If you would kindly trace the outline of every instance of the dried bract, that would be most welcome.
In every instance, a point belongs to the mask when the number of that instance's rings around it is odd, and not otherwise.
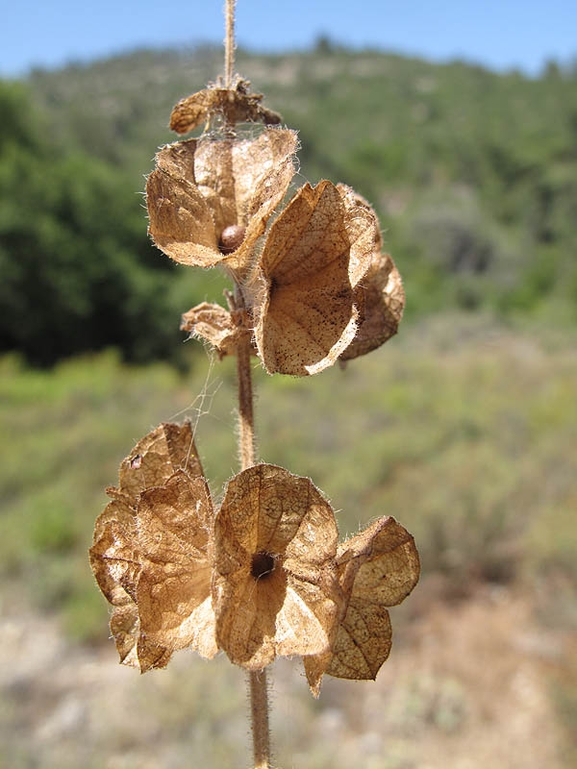
[[[251,670],[262,670],[278,656],[302,655],[311,691],[317,695],[323,674],[356,679],[373,678],[390,651],[391,631],[386,607],[399,603],[413,588],[419,576],[419,562],[412,537],[393,518],[383,518],[337,547],[338,532],[332,507],[311,481],[274,465],[258,464],[234,476],[227,485],[222,503],[216,515],[188,425],[164,424],[142,439],[120,466],[119,489],[108,489],[112,500],[96,522],[90,561],[100,588],[113,607],[111,627],[122,662],[145,670],[166,665],[173,651],[189,647],[209,659],[222,648],[233,662]]]
[[[370,267],[358,290],[362,296],[363,316],[352,342],[339,357],[343,362],[368,353],[382,345],[396,334],[404,311],[405,296],[400,275],[391,258],[388,254],[376,251],[373,255]]]
[[[220,117],[226,126],[244,122],[261,122],[268,125],[278,125],[281,121],[281,115],[262,106],[263,94],[252,93],[248,92],[249,82],[241,79],[237,84],[235,89],[228,89],[216,87],[210,87],[193,94],[183,99],[176,104],[172,111],[170,119],[170,129],[181,135],[192,130],[203,123],[208,123],[215,116]]]
[[[222,505],[215,522],[215,566],[214,599],[219,646],[226,651],[232,662],[253,670],[264,668],[278,655],[306,655],[322,653],[331,647],[342,600],[336,577],[335,559],[338,533],[332,508],[309,479],[293,475],[281,467],[263,464],[252,467],[236,476],[229,482]]]
[[[360,318],[359,300],[363,293],[355,291],[370,267],[373,254],[379,242],[378,222],[371,208],[343,184],[337,187],[325,179],[314,188],[307,184],[303,186],[271,227],[259,262],[261,283],[260,294],[255,302],[255,337],[260,356],[267,371],[300,376],[317,373],[335,362],[354,340]]]
[[[151,640],[142,631],[137,602],[138,586],[142,571],[143,562],[138,530],[138,508],[141,495],[147,488],[164,484],[178,470],[184,470],[192,478],[202,477],[202,469],[194,444],[190,424],[186,423],[182,426],[164,423],[142,439],[121,463],[119,473],[119,488],[106,489],[112,500],[96,520],[93,545],[89,551],[90,563],[99,586],[113,608],[110,625],[121,660],[125,664],[136,666],[143,672],[152,667],[164,667],[170,658],[171,650],[161,643]]]
[[[157,154],[157,167],[147,179],[147,202],[150,220],[149,231],[156,245],[176,262],[210,268],[218,263],[228,269],[240,289],[246,308],[253,320],[255,344],[267,372],[303,376],[318,373],[338,360],[346,361],[375,349],[396,333],[405,305],[401,279],[390,257],[382,252],[377,217],[369,204],[349,187],[324,180],[314,187],[306,183],[273,222],[260,253],[259,242],[275,209],[280,205],[295,170],[293,157],[297,144],[296,134],[288,129],[266,129],[256,140],[239,140],[225,133],[167,145]],[[248,95],[241,90],[208,89],[188,98],[191,115],[203,115],[229,104],[231,120],[239,104],[248,105]],[[235,351],[222,316],[215,331],[204,320],[194,321],[194,332],[213,343],[220,355]]]
[[[340,361],[346,361],[367,353],[379,347],[395,335],[402,317],[405,303],[405,296],[400,275],[390,255],[382,252],[381,234],[372,242],[372,253],[370,259],[363,262],[363,277],[359,280],[355,295],[355,300],[361,312],[361,318],[353,341],[339,357]],[[352,189],[341,185],[337,185],[342,194],[350,199],[350,204],[365,208],[372,212],[372,208],[366,200]],[[362,237],[363,223],[360,219],[357,224]]]
[[[96,579],[102,592],[113,607],[110,626],[122,664],[138,667],[143,672],[153,667],[164,667],[170,659],[171,652],[163,647],[148,641],[140,632],[140,623],[136,601],[136,590],[141,564],[139,554],[136,548],[136,531],[135,510],[129,497],[125,497],[118,492],[118,497],[109,504],[97,520],[94,537],[94,544],[89,552],[90,562]]]
[[[184,470],[193,477],[203,477],[203,471],[193,438],[191,424],[187,421],[182,426],[174,423],[164,423],[141,439],[133,449],[129,456],[122,460],[119,470],[119,490],[133,499],[148,487],[161,485],[178,470]]]
[[[216,654],[215,625],[211,596],[213,508],[208,487],[204,478],[191,478],[185,471],[177,471],[164,485],[145,490],[140,497],[137,509],[137,541],[142,561],[136,594],[141,632],[148,641],[170,650],[189,648],[210,659]]]
[[[249,330],[235,322],[231,313],[219,305],[205,302],[198,305],[182,315],[180,328],[195,337],[207,341],[216,351],[219,357],[235,354],[239,340],[241,334],[250,334]]]
[[[206,267],[223,264],[240,279],[253,260],[256,243],[265,231],[267,221],[284,196],[294,173],[294,154],[297,144],[296,133],[290,130],[268,128],[256,139],[213,138],[207,137],[174,143],[161,149],[157,156],[157,168],[148,176],[146,194],[150,221],[149,231],[156,245],[171,258],[182,264]],[[233,251],[222,239],[231,228],[242,228],[242,235],[233,242]]]
[[[363,531],[341,544],[338,549],[337,562],[339,581],[345,597],[346,609],[340,622],[334,643],[329,653],[305,658],[305,669],[311,690],[318,696],[322,675],[326,673],[336,677],[359,680],[373,679],[390,652],[392,635],[390,620],[386,608],[401,603],[417,584],[420,572],[419,558],[412,536],[391,517],[383,517]]]

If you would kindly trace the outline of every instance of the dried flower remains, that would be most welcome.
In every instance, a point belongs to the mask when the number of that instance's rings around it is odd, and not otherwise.
[[[166,540],[155,543],[154,528],[158,532],[166,515],[166,500],[158,499],[158,489],[165,488],[167,494],[175,494],[184,483],[182,473],[196,488],[196,498],[203,499],[207,491],[190,426],[188,422],[183,427],[173,424],[163,424],[142,439],[120,466],[118,487],[106,489],[112,500],[96,520],[93,545],[89,552],[91,565],[100,589],[113,607],[110,625],[122,663],[141,668],[143,672],[153,667],[165,667],[175,648],[179,648],[178,641],[158,632],[158,616],[149,594],[156,574],[165,575],[163,599],[170,599],[171,590],[178,579]],[[206,525],[195,543],[196,551],[207,550],[209,543]],[[209,643],[198,650],[210,657],[214,652]],[[202,516],[206,509],[200,504],[197,514]],[[205,586],[210,593],[210,576]],[[174,623],[173,616],[166,621]]]
[[[404,294],[400,277],[390,256],[383,252],[378,220],[371,206],[351,188],[324,180],[314,186],[304,184],[283,209],[283,201],[296,169],[297,136],[293,130],[266,126],[255,139],[238,138],[232,130],[206,132],[198,139],[176,142],[161,149],[146,186],[150,236],[162,251],[180,264],[204,267],[221,266],[231,277],[245,314],[241,319],[227,317],[225,308],[205,303],[188,311],[182,327],[213,344],[220,356],[234,353],[237,333],[249,333],[254,350],[268,372],[302,376],[318,373],[339,360],[346,361],[375,349],[395,334],[403,314]],[[236,89],[203,90],[184,101],[196,105],[204,119],[230,108],[229,121],[266,119],[250,112],[248,98]],[[201,118],[190,118],[178,125],[193,127]],[[179,114],[185,109],[176,105]]]
[[[174,650],[190,647],[209,659],[221,648],[232,662],[250,670],[261,670],[279,656],[302,656],[312,692],[318,694],[322,674],[358,679],[373,678],[390,650],[391,632],[385,607],[399,603],[413,588],[419,576],[419,561],[412,537],[390,517],[382,518],[362,533],[339,545],[335,516],[329,503],[311,481],[275,465],[259,464],[242,471],[228,482],[221,505],[215,511],[192,438],[190,423],[183,426],[165,423],[140,441],[120,467],[119,488],[107,490],[113,498],[97,521],[90,559],[99,586],[113,607],[111,627],[122,662],[146,669],[165,666]]]
[[[267,221],[286,193],[294,172],[294,154],[297,144],[296,132],[286,129],[265,129],[257,139],[234,139],[225,134],[216,138],[210,136],[174,143],[161,149],[156,158],[157,168],[148,176],[146,193],[150,221],[149,230],[156,245],[175,261],[186,265],[209,267],[220,264],[231,272],[234,278],[242,280],[252,260],[257,241],[265,230]],[[231,243],[231,227],[236,236]]]
[[[250,353],[258,356],[266,372],[306,377],[379,348],[398,331],[405,300],[401,279],[391,257],[383,251],[379,222],[370,204],[348,186],[324,180],[289,191],[296,172],[297,133],[280,125],[280,116],[262,106],[262,95],[249,93],[249,84],[237,77],[232,87],[211,86],[178,102],[171,115],[171,128],[182,135],[204,123],[203,135],[161,147],[146,188],[150,235],[158,248],[179,264],[204,268],[221,267],[233,282],[233,292],[227,292],[228,308],[205,301],[182,315],[181,328],[210,345],[220,357],[237,354],[239,390],[239,445],[243,470],[227,482],[219,505],[213,501],[198,455],[190,424],[163,423],[142,439],[120,466],[117,487],[106,489],[111,500],[97,519],[89,559],[99,587],[112,607],[110,624],[121,662],[145,671],[166,666],[175,650],[189,648],[208,659],[224,651],[232,662],[250,671],[251,693],[257,677],[260,696],[267,693],[263,670],[278,656],[301,656],[311,692],[317,697],[324,675],[360,680],[373,679],[391,650],[392,634],[388,608],[401,602],[416,585],[421,568],[413,537],[391,517],[384,516],[341,544],[332,506],[311,480],[272,464],[255,464]],[[248,133],[235,130],[239,121],[261,124]],[[255,737],[255,763],[267,753]]]
[[[182,99],[173,108],[170,118],[170,128],[175,132],[182,135],[187,133],[203,123],[208,124],[217,117],[225,128],[244,122],[261,122],[268,125],[279,125],[282,117],[277,113],[264,107],[261,103],[263,98],[262,94],[250,93],[250,82],[239,78],[234,88],[222,88],[218,83]]]

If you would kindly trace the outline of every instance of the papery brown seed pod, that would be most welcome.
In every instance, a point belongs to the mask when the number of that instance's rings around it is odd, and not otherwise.
[[[326,180],[313,187],[305,183],[270,228],[260,260],[261,291],[255,302],[255,337],[260,356],[267,371],[301,376],[318,373],[336,361],[354,339],[360,319],[360,307],[355,292],[370,266],[372,255],[380,240],[376,216],[367,204],[342,185],[339,189]]]
[[[228,138],[217,140],[209,138],[174,143],[161,149],[157,156],[157,169],[148,176],[146,191],[150,234],[157,246],[175,261],[186,265],[208,267],[223,263],[240,279],[255,257],[255,246],[265,230],[267,221],[284,196],[294,173],[294,155],[297,145],[296,133],[287,129],[266,129],[254,141]],[[223,235],[236,227],[244,229],[243,237],[239,237],[240,231],[236,229],[232,252],[223,253],[220,246]]]
[[[392,259],[388,254],[375,252],[370,268],[357,291],[357,297],[363,304],[362,318],[352,342],[338,358],[342,361],[347,361],[375,350],[396,334],[403,315],[405,303],[405,295],[400,275]]]
[[[264,464],[246,469],[229,481],[221,507],[215,522],[215,572],[213,591],[218,643],[234,663],[252,670],[262,669],[278,655],[302,655],[320,653],[329,648],[335,629],[335,622],[340,612],[341,595],[336,579],[335,563],[337,531],[333,510],[310,480],[293,475],[283,468]]]
[[[164,667],[170,659],[171,649],[146,637],[142,630],[137,601],[138,588],[143,569],[144,557],[138,531],[138,508],[141,495],[148,487],[162,486],[178,469],[193,478],[202,478],[202,469],[193,439],[191,426],[189,422],[181,426],[165,422],[143,438],[122,462],[119,471],[119,488],[106,489],[112,500],[96,520],[93,543],[89,553],[92,570],[101,590],[113,607],[110,625],[122,663],[139,667],[142,673],[153,667]]]
[[[417,584],[420,573],[420,563],[413,537],[390,516],[379,519],[357,535],[339,545],[337,559],[339,581],[345,597],[346,610],[339,624],[335,640],[329,653],[304,658],[306,675],[313,695],[318,696],[322,677],[325,673],[336,677],[359,680],[373,679],[390,652],[392,637],[390,619],[386,608],[400,604]]]

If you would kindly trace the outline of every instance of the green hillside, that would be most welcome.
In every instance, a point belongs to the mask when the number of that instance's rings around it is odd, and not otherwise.
[[[577,303],[577,73],[551,66],[539,80],[516,73],[498,74],[458,62],[442,65],[370,51],[353,52],[323,44],[308,53],[264,57],[240,51],[236,67],[301,136],[300,176],[313,182],[323,177],[350,184],[372,202],[380,214],[386,242],[404,276],[408,295],[407,318],[449,308],[486,309],[510,321],[533,316],[538,323],[567,325],[575,322]],[[179,270],[148,244],[141,192],[157,146],[173,139],[166,127],[172,103],[216,78],[222,68],[220,49],[207,48],[190,51],[143,51],[51,72],[33,71],[25,83],[0,83],[0,104],[4,118],[0,138],[0,266],[4,279],[0,295],[0,350],[20,349],[35,363],[48,364],[68,354],[115,345],[131,360],[182,359],[177,325],[179,313],[204,297],[218,298],[222,284],[218,275]],[[38,328],[43,327],[51,341],[39,341]]]

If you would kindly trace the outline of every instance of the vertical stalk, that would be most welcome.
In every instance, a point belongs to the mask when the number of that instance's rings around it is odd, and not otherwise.
[[[237,349],[237,370],[239,413],[239,448],[241,469],[245,470],[255,464],[255,437],[251,359],[251,332],[241,333]],[[266,669],[258,671],[249,671],[249,682],[251,717],[251,728],[253,739],[254,765],[255,769],[270,769],[270,759],[269,707]],[[244,314],[244,305],[238,291],[232,302],[237,312]]]
[[[236,0],[226,0],[225,14],[226,18],[225,56],[225,89],[232,89],[232,82],[234,74],[235,46],[235,10]]]
[[[239,448],[241,471],[251,467],[255,461],[255,436],[252,377],[251,366],[251,332],[241,333],[237,349],[237,370],[239,417]],[[258,671],[250,671],[248,675],[251,707],[251,728],[253,739],[254,769],[270,769],[270,753],[269,708],[266,669]],[[235,10],[236,0],[226,0],[225,75],[225,88],[231,89],[234,75],[235,40]],[[234,297],[230,297],[231,308],[244,315],[245,310],[243,298],[237,289]]]
[[[249,333],[242,333],[237,350],[237,369],[239,416],[239,448],[241,471],[253,466],[255,459],[255,436],[251,360],[251,339]]]
[[[249,676],[249,682],[251,702],[251,721],[253,740],[255,769],[270,769],[270,741],[268,717],[269,713],[266,669],[258,671],[250,671]]]

